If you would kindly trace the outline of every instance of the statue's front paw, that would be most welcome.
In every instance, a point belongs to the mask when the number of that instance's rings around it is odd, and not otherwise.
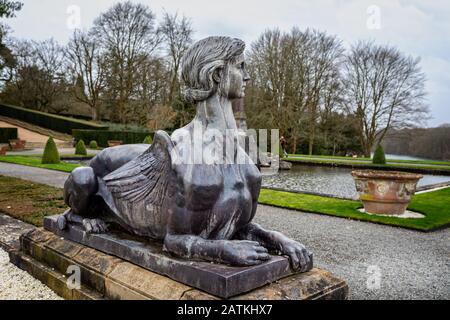
[[[248,266],[260,264],[270,259],[270,256],[267,249],[263,247],[257,242],[244,240],[239,241],[235,240],[228,243],[223,250],[221,257],[223,262],[227,263],[231,265],[242,266]]]
[[[58,215],[57,221],[58,229],[60,230],[64,230],[66,228],[67,224],[67,220],[65,216],[66,215],[60,215],[59,217]]]
[[[297,271],[304,272],[311,270],[312,260],[311,262],[312,257],[312,253],[308,250],[301,244],[295,241],[291,240],[282,243],[282,253],[289,256],[292,268]]]
[[[99,219],[83,219],[83,221],[82,223],[85,229],[85,230],[88,234],[93,233],[103,233],[107,231],[107,226],[103,220]]]

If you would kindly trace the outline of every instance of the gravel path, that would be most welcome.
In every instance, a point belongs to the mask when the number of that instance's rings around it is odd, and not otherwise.
[[[300,212],[259,205],[255,220],[266,227],[281,231],[287,235],[299,241],[313,251],[315,265],[330,271],[348,282],[351,299],[450,299],[450,229],[426,233],[334,217]],[[379,288],[375,279],[377,272],[380,276]]]
[[[0,175],[9,176],[32,181],[52,186],[57,187],[63,188],[64,183],[68,176],[68,173],[32,167],[0,162]]]
[[[304,244],[314,252],[314,261],[316,266],[323,268],[346,280],[349,286],[351,299],[450,299],[450,229],[426,233],[323,215],[313,214],[260,205],[255,220],[265,227],[280,231]],[[20,173],[21,178],[62,187],[67,174],[29,167],[16,166],[15,171],[8,172],[5,164],[0,162],[0,175],[11,175]]]
[[[44,148],[32,148],[34,149],[19,151],[7,151],[7,155],[42,155],[44,151]],[[60,155],[74,155],[75,151],[75,148],[60,148],[59,146],[58,151]],[[89,155],[90,154],[96,154],[103,150],[97,149],[98,150],[91,149],[87,149]]]
[[[9,262],[9,258],[7,253],[4,250],[0,249],[0,300],[62,300],[62,298],[57,295],[50,289],[39,281],[26,272],[18,268]]]
[[[336,158],[314,157],[291,156],[290,156],[290,158],[315,161],[334,161],[351,162],[349,163],[356,162],[361,162],[369,164],[372,164],[370,160],[366,160],[358,158],[343,159],[343,158],[336,159]],[[391,160],[396,160],[394,159],[389,159],[389,155],[387,155],[387,164],[397,165],[412,166],[412,167],[419,166],[439,166],[437,167],[442,166],[444,165],[435,164],[419,163],[412,163],[402,162],[388,161]],[[417,160],[415,161],[419,161],[421,160]]]

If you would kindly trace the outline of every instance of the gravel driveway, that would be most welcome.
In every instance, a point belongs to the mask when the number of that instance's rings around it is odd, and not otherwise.
[[[0,248],[0,300],[62,300],[62,298],[57,295],[50,289],[39,281],[26,272],[18,268],[9,262],[8,254]]]
[[[334,217],[300,212],[260,205],[255,220],[265,227],[281,231],[287,235],[299,241],[309,248],[314,252],[314,261],[315,265],[330,271],[348,282],[350,293],[350,299],[450,299],[450,229],[426,233]]]

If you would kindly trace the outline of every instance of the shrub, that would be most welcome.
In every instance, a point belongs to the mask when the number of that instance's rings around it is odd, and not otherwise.
[[[43,154],[41,163],[44,164],[56,164],[60,163],[60,158],[58,150],[56,145],[52,137],[49,137],[45,146],[44,152]]]
[[[85,144],[83,140],[79,140],[76,145],[75,150],[75,155],[87,155],[87,152]]]
[[[86,141],[90,141],[95,140],[99,147],[108,147],[107,140],[120,140],[124,144],[133,144],[142,143],[146,137],[150,135],[153,137],[153,133],[150,131],[143,132],[127,131],[121,131],[99,130],[81,130],[77,129],[72,131],[72,135],[76,141],[82,140]]]
[[[0,104],[0,115],[20,120],[46,128],[59,132],[71,134],[73,129],[84,129],[103,130],[107,130],[108,126],[99,125],[86,121],[52,114],[5,104]]]
[[[374,154],[372,161],[373,164],[386,164],[385,154],[382,146],[380,145],[378,145]]]
[[[17,128],[0,128],[0,143],[9,143],[9,140],[16,139],[18,138]]]
[[[279,157],[280,159],[284,159],[285,157],[284,149],[283,148],[280,142],[279,145]]]
[[[146,136],[143,142],[145,144],[152,144],[153,140],[151,136],[149,135],[147,136]]]
[[[93,141],[90,141],[89,146],[90,149],[97,149],[98,147],[98,145],[96,141],[95,140],[91,140]]]

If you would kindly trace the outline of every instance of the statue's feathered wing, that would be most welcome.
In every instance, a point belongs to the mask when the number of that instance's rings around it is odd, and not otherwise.
[[[174,147],[170,138],[165,131],[157,131],[154,137],[154,141],[147,151],[110,174],[106,175],[100,183],[99,193],[116,216],[128,230],[140,235],[158,238],[163,236],[165,223],[170,205],[174,203],[175,173],[172,169],[171,160],[171,153]]]

